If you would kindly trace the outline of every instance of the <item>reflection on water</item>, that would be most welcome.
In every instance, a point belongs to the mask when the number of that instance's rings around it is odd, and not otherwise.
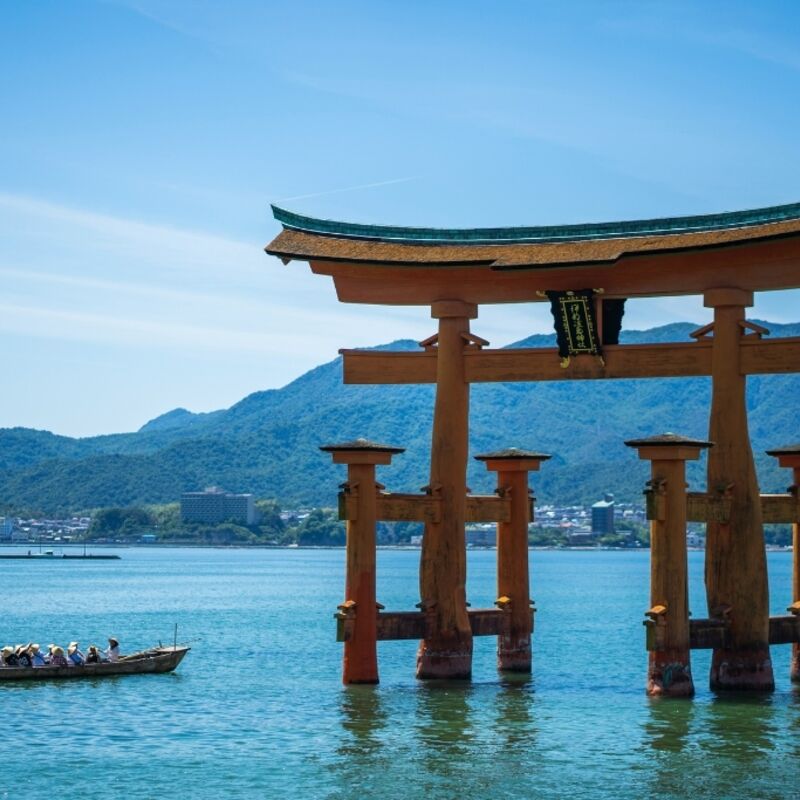
[[[649,564],[646,553],[537,553],[537,594],[545,611],[537,628],[535,677],[497,674],[494,641],[476,641],[472,683],[420,683],[413,678],[415,642],[385,642],[380,649],[381,685],[341,687],[341,646],[332,641],[330,610],[340,601],[345,559],[340,551],[222,551],[216,550],[126,550],[124,562],[101,562],[52,576],[53,565],[25,562],[15,565],[14,585],[56,588],[0,599],[3,637],[21,642],[70,632],[121,631],[132,646],[146,645],[178,619],[188,638],[204,636],[175,674],[20,686],[0,685],[0,707],[16,734],[0,738],[0,800],[4,787],[22,787],[26,800],[51,800],[67,780],[87,796],[107,793],[110,774],[116,791],[128,800],[151,800],[155,787],[174,785],[178,794],[198,800],[287,796],[331,800],[467,800],[532,798],[536,800],[680,800],[800,797],[800,761],[795,757],[800,725],[800,688],[788,685],[788,650],[776,649],[778,690],[772,698],[714,697],[700,680],[693,702],[649,701],[641,688],[647,654],[637,628],[646,597]],[[418,552],[383,551],[381,592],[397,607],[412,607],[417,598]],[[495,597],[496,555],[470,551],[470,573],[474,596]],[[791,556],[770,553],[770,584],[776,599],[790,593]],[[702,586],[703,553],[689,553],[694,586]],[[589,617],[583,612],[586,596],[597,597],[602,613]]]
[[[773,739],[777,732],[774,722],[776,708],[773,697],[746,693],[719,693],[704,708],[703,723],[704,733],[700,744],[709,756],[732,758],[743,766],[758,760],[774,748]],[[747,741],[747,747],[742,747],[742,741]]]
[[[780,722],[785,720],[785,703],[800,705],[796,698],[778,697],[744,693],[726,693],[710,697],[708,702],[665,700],[654,699],[650,701],[648,718],[644,725],[644,735],[652,756],[651,795],[672,796],[710,796],[722,798],[747,797],[792,797],[797,795],[781,793],[783,782],[774,768],[775,756],[780,754],[777,742],[785,741],[785,733],[779,729]],[[785,763],[797,777],[793,757]],[[799,725],[798,715],[794,715],[793,724]]]
[[[695,705],[693,701],[688,699],[668,698],[649,698],[649,715],[644,728],[648,746],[655,750],[676,753],[685,749],[692,720],[694,716]]]
[[[369,756],[381,747],[380,732],[386,727],[388,720],[387,712],[382,700],[379,687],[368,685],[361,686],[357,685],[348,687],[342,691],[341,721],[343,733],[339,740],[337,750],[342,757],[348,757],[365,755]]]
[[[509,673],[502,676],[499,690],[496,696],[494,733],[500,746],[519,748],[533,748],[535,744],[535,731],[533,709],[533,682],[530,675]]]

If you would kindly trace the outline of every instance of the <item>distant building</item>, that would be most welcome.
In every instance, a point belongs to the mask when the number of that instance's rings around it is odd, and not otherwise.
[[[467,545],[475,546],[490,547],[496,546],[496,526],[486,526],[481,528],[475,527],[467,528],[465,532],[466,541]]]
[[[606,494],[604,499],[593,504],[591,509],[592,515],[592,533],[601,535],[606,534],[612,534],[615,532],[614,515],[614,508],[615,506],[613,494]]]
[[[705,548],[706,537],[701,534],[687,531],[686,538],[686,543],[688,547],[695,548]]]
[[[184,522],[217,523],[231,521],[254,525],[257,519],[253,494],[235,494],[223,491],[217,487],[211,487],[202,492],[186,492],[181,495],[181,517]]]
[[[14,529],[14,520],[10,517],[4,517],[0,523],[0,541],[7,541],[11,540]]]

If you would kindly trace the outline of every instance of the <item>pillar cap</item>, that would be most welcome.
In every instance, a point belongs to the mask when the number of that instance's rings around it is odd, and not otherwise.
[[[347,451],[354,452],[375,452],[395,454],[404,453],[406,449],[385,444],[376,443],[363,438],[358,438],[352,441],[336,444],[327,444],[319,447],[320,451],[329,452]]]
[[[784,446],[766,451],[767,455],[778,457],[783,456],[789,456],[796,455],[800,456],[800,442],[793,444]]]
[[[480,461],[497,460],[537,460],[542,461],[550,459],[552,456],[548,454],[511,447],[500,450],[476,455],[473,458]]]
[[[651,447],[655,446],[660,447],[695,447],[703,449],[711,447],[715,444],[709,441],[693,439],[669,432],[645,438],[628,440],[623,443],[629,447]]]

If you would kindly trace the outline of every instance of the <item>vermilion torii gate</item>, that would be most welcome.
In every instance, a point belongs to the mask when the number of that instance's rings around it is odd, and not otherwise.
[[[527,549],[523,579],[510,580],[512,596],[498,590],[498,610],[470,610],[466,598],[465,522],[470,518],[499,522],[498,576],[509,575],[531,516],[526,472],[539,466],[544,454],[501,451],[483,457],[500,478],[497,497],[474,497],[467,494],[469,384],[473,382],[707,376],[713,380],[708,443],[671,435],[629,442],[654,465],[647,496],[653,541],[648,643],[651,657],[648,692],[689,695],[693,689],[688,659],[691,647],[712,647],[711,687],[770,690],[774,685],[769,644],[800,641],[798,551],[795,547],[795,592],[790,616],[770,618],[763,522],[798,521],[797,470],[793,494],[760,496],[748,434],[745,388],[747,374],[800,372],[800,338],[763,340],[766,331],[745,321],[754,292],[800,288],[800,204],[733,213],[591,225],[455,230],[358,225],[304,217],[272,207],[284,229],[265,250],[285,261],[308,261],[314,273],[332,277],[340,302],[430,306],[439,330],[416,352],[342,350],[346,384],[436,383],[429,487],[424,495],[391,495],[374,482],[374,464],[386,463],[399,449],[362,441],[326,446],[338,463],[348,463],[349,478],[341,498],[341,516],[348,520],[348,590],[340,612],[340,636],[345,642],[345,682],[376,682],[375,641],[384,638],[421,638],[417,664],[418,677],[470,677],[473,634],[499,635],[499,667],[529,670],[532,622],[527,583]],[[602,292],[593,299],[603,359],[581,354],[565,363],[553,349],[493,350],[469,329],[481,303],[541,302],[547,292],[580,292],[590,287]],[[621,345],[604,333],[602,318],[605,300],[701,293],[714,318],[686,343]],[[374,553],[374,519],[417,519],[425,521],[420,574],[420,612],[390,612],[374,608]],[[685,595],[685,520],[707,522],[706,577],[709,619],[689,621]],[[707,493],[687,495],[682,463],[709,446]],[[785,466],[795,466],[800,445],[773,451]]]

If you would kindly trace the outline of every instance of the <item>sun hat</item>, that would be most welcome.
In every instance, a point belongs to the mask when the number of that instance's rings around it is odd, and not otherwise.
[[[40,645],[37,643],[32,643],[29,649],[36,653],[40,651]]]
[[[13,653],[14,653],[14,648],[11,646],[4,646],[0,652],[3,656],[7,656]]]
[[[52,650],[53,655],[63,655],[64,652],[62,647],[55,645]]]
[[[72,655],[78,648],[78,644],[80,644],[76,641],[74,641],[69,643],[67,650],[68,654]]]
[[[109,637],[108,640],[109,644],[113,646],[119,646],[119,643],[117,639],[113,637]]]

